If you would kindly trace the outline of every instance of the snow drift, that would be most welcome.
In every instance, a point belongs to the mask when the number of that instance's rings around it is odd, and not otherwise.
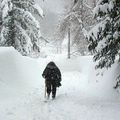
[[[79,83],[77,87],[85,94],[88,96],[100,98],[116,98],[118,94],[113,88],[115,84],[115,78],[120,68],[117,65],[117,63],[114,65],[109,70],[103,69],[105,70],[95,70],[95,63],[93,63],[92,58],[93,57],[89,56],[75,58],[69,59],[71,60],[66,59],[65,55],[53,55],[46,58],[34,59],[26,57],[21,56],[18,52],[11,47],[12,48],[6,48],[2,47],[4,48],[0,48],[0,93],[2,96],[2,98],[8,98],[8,97],[12,98],[16,95],[18,96],[29,91],[30,92],[32,88],[34,88],[38,86],[42,87],[44,86],[41,86],[43,80],[41,76],[43,70],[48,62],[53,61],[60,67],[62,74],[66,73],[69,75],[68,73],[73,74],[70,80],[65,82],[73,81],[74,79],[74,84],[76,84],[75,78],[79,79]],[[63,82],[63,86],[64,88],[64,84]],[[64,77],[63,80],[64,82]]]
[[[105,70],[100,71],[100,70],[95,71],[94,67],[95,65],[92,60],[92,56],[87,56],[75,58],[71,58],[70,60],[66,59],[66,54],[60,54],[58,55],[54,54],[50,54],[47,58],[31,59],[33,58],[24,57],[11,47],[12,48],[0,48],[0,120],[27,120],[25,119],[32,120],[57,120],[55,119],[62,120],[68,120],[66,119],[73,120],[86,120],[90,119],[95,120],[119,120],[120,108],[119,99],[119,95],[113,88],[114,81],[115,76],[119,73],[120,68],[116,64],[112,66],[112,68],[107,71]],[[60,69],[62,73],[62,86],[57,91],[57,95],[55,101],[50,101],[47,103],[43,103],[44,97],[44,80],[41,75],[46,65],[49,61],[54,61]]]
[[[15,49],[11,47],[12,48],[0,48],[0,89],[1,99],[4,98],[12,98],[12,99],[16,97],[17,96],[21,95],[26,92],[27,92],[31,89],[37,84],[40,82],[38,82],[40,78],[39,75],[39,68],[36,62],[32,59],[25,57],[21,56]]]

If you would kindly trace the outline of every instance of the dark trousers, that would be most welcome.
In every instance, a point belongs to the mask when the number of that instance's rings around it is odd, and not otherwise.
[[[52,97],[55,98],[56,94],[56,85],[54,81],[46,80],[47,93],[49,96],[52,90]]]

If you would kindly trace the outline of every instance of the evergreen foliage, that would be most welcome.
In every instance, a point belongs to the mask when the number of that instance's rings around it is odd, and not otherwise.
[[[40,40],[39,42],[41,35],[40,30],[40,26],[38,20],[37,21],[36,16],[38,17],[42,17],[42,15],[40,12],[37,8],[34,0],[1,0],[1,4],[2,20],[2,24],[0,40],[0,46],[12,46],[16,49],[23,55],[30,55],[33,51],[36,52],[40,52],[40,44],[39,46]]]
[[[119,62],[120,60],[120,0],[99,0],[97,4],[97,5],[94,10],[94,15],[96,19],[97,17],[98,23],[89,33],[88,39],[90,43],[88,47],[91,52],[92,50],[95,54],[94,57],[94,61],[98,61],[98,65],[97,63],[96,68],[102,68],[107,67],[105,68],[111,67],[112,64],[114,64],[115,60],[116,57],[119,56]]]

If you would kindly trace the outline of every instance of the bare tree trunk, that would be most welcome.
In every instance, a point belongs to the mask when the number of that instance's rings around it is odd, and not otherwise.
[[[68,29],[68,59],[70,59],[70,26]]]
[[[93,7],[95,7],[97,2],[97,0],[94,0],[93,3]]]

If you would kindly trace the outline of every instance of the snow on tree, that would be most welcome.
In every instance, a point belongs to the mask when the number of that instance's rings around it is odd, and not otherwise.
[[[40,7],[37,6],[34,0],[1,0],[1,4],[2,20],[1,37],[0,42],[0,46],[12,46],[16,49],[23,55],[29,55],[33,52],[40,52],[40,39],[41,35],[40,30],[40,26],[38,21],[36,18],[36,16],[40,18],[41,17],[43,16],[43,13]]]
[[[97,4],[97,5],[94,10],[94,15],[96,19],[97,17],[98,22],[97,25],[95,25],[89,33],[88,39],[90,43],[88,47],[91,52],[92,50],[95,54],[94,57],[94,61],[98,61],[98,65],[97,63],[96,68],[102,68],[106,67],[107,68],[111,67],[112,64],[114,64],[116,57],[119,57],[119,62],[120,60],[120,0],[99,0]]]
[[[70,26],[71,36],[71,46],[77,51],[83,55],[84,55],[84,53],[87,49],[87,44],[88,44],[85,38],[87,31],[91,28],[89,27],[93,24],[92,20],[93,22],[92,15],[92,7],[91,7],[87,4],[85,0],[74,0],[72,3],[70,0],[71,7],[69,4],[69,10],[67,10],[65,17],[60,21],[59,30],[56,32],[59,32],[59,36],[60,40],[63,40],[66,36],[68,29]],[[57,38],[59,41],[58,37]]]
[[[1,6],[0,7],[0,31],[1,31],[2,21],[2,17]],[[0,0],[0,2],[1,2],[1,1]],[[0,32],[0,33],[1,33],[2,32]]]

